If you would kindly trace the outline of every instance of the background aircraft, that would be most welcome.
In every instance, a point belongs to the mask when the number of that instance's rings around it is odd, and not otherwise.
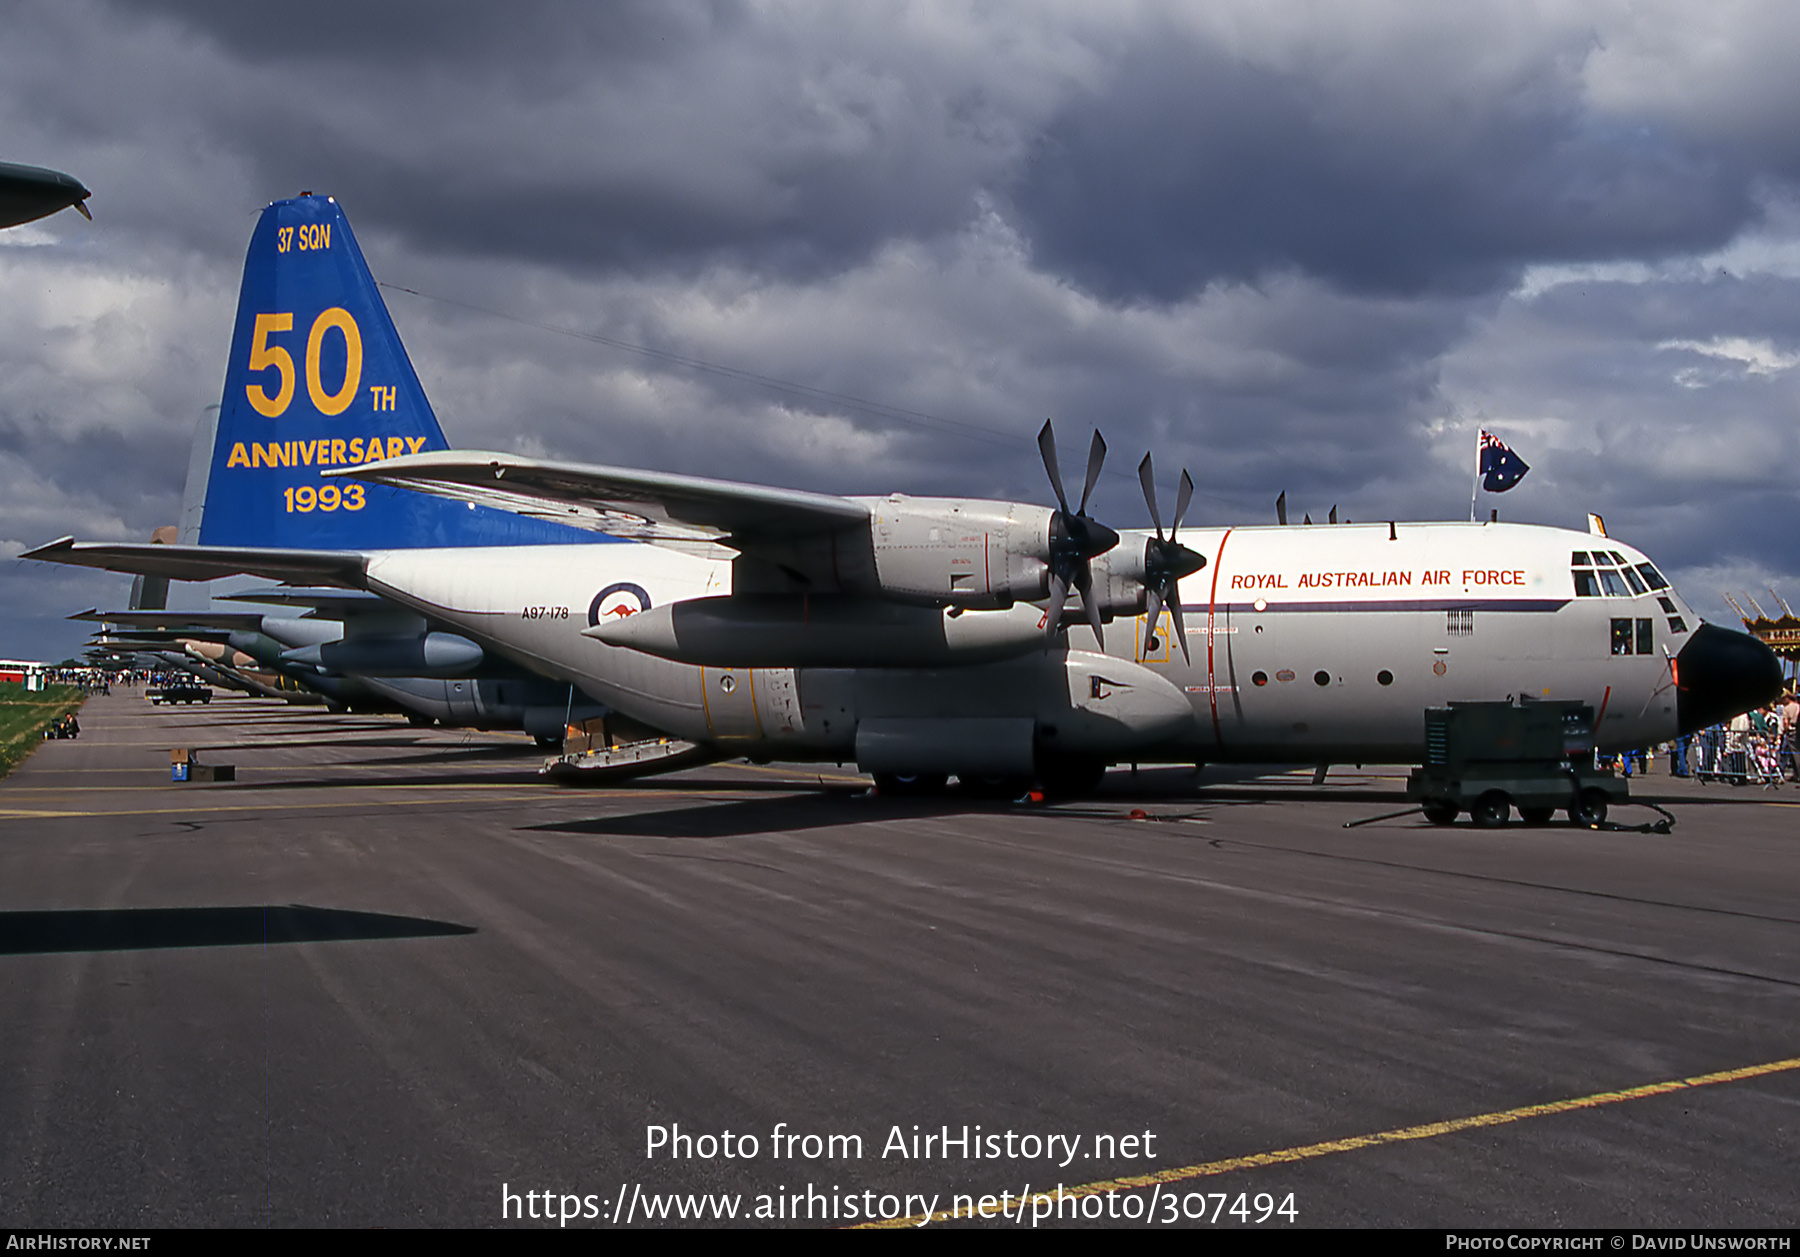
[[[369,590],[418,613],[404,649],[425,652],[430,634],[446,630],[586,693],[653,730],[750,758],[852,760],[888,783],[1039,779],[1072,791],[1092,784],[1108,763],[1130,761],[1419,762],[1425,707],[1459,699],[1580,698],[1595,707],[1602,748],[1644,746],[1764,701],[1780,684],[1779,663],[1753,638],[1703,624],[1641,552],[1579,532],[1528,525],[1391,523],[1287,528],[1181,528],[1186,490],[1164,535],[1147,459],[1141,472],[1154,529],[1113,531],[1085,513],[1105,448],[1096,438],[1079,504],[1069,507],[1048,426],[1039,439],[1057,506],[955,499],[839,497],[673,475],[448,450],[340,209],[329,198],[305,196],[268,207],[253,236],[211,456],[184,521],[184,546],[53,543],[26,556],[194,580],[235,572]],[[1067,628],[1060,613],[1069,596],[1080,597],[1083,621]]]

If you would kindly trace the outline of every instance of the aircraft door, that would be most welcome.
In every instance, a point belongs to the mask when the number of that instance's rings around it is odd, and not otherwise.
[[[1215,672],[1212,682],[1219,718],[1220,737],[1223,744],[1277,742],[1295,719],[1292,709],[1296,708],[1296,663],[1284,650],[1285,631],[1296,613],[1283,612],[1260,598],[1248,604],[1220,608],[1213,633]]]
[[[736,668],[702,667],[700,671],[702,701],[709,729],[713,737],[721,741],[744,741],[760,739],[763,735],[758,715],[755,688],[756,673],[752,669]]]

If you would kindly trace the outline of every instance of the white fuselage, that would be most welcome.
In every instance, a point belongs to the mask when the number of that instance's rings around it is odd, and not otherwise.
[[[370,557],[368,587],[441,620],[534,670],[571,682],[627,716],[675,736],[756,758],[855,760],[859,723],[887,720],[1035,719],[1041,736],[1053,710],[1105,712],[1133,690],[1141,708],[1078,749],[1116,761],[1419,762],[1424,738],[1423,710],[1452,701],[1527,698],[1578,699],[1593,705],[1602,749],[1643,746],[1676,736],[1677,714],[1672,659],[1700,622],[1672,588],[1660,588],[1643,554],[1614,540],[1543,526],[1502,524],[1381,524],[1193,529],[1180,539],[1209,562],[1179,588],[1190,657],[1184,660],[1164,612],[1156,648],[1145,654],[1145,616],[1113,620],[1102,653],[1071,599],[1067,644],[1004,662],[937,669],[704,667],[673,662],[582,636],[601,617],[731,592],[731,565],[647,544],[390,551]],[[1185,697],[1185,708],[1170,716],[1171,693]],[[1121,545],[1142,545],[1142,534],[1127,534]]]

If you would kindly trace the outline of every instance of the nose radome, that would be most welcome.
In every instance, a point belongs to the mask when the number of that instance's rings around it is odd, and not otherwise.
[[[1779,658],[1762,642],[1751,635],[1702,623],[1676,657],[1678,730],[1683,734],[1695,732],[1774,700],[1782,691],[1782,672]]]

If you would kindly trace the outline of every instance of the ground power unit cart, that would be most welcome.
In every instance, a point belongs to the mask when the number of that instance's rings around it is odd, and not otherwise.
[[[1594,709],[1578,701],[1527,701],[1511,702],[1457,702],[1424,711],[1426,763],[1411,774],[1406,792],[1432,824],[1449,825],[1465,810],[1478,827],[1506,825],[1515,806],[1526,825],[1546,825],[1557,810],[1566,811],[1572,823],[1587,828],[1604,823],[1609,805],[1628,800],[1628,781],[1594,765]]]

